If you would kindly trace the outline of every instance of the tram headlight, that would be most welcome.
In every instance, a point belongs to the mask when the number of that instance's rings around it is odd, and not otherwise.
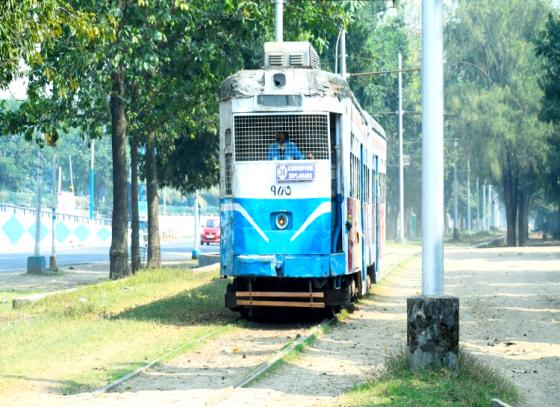
[[[277,213],[275,219],[275,224],[278,229],[283,230],[287,228],[289,223],[289,219],[287,215],[284,213]]]

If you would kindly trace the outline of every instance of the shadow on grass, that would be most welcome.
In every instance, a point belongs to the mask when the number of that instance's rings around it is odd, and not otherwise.
[[[235,319],[235,315],[225,309],[224,302],[224,295],[226,290],[227,280],[216,278],[210,282],[197,288],[187,290],[175,295],[129,309],[112,316],[111,319],[129,319],[143,321],[152,321],[164,324],[185,325],[196,323],[225,322],[230,322]]]

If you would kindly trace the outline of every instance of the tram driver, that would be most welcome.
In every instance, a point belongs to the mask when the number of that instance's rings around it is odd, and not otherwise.
[[[276,133],[276,141],[269,146],[268,151],[268,160],[300,160],[305,158],[295,143],[289,140],[289,133],[284,131],[280,131]],[[308,159],[313,159],[313,156],[310,152],[307,156]]]

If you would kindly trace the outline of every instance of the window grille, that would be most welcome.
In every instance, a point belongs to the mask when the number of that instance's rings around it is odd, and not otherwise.
[[[329,131],[327,115],[307,114],[294,114],[290,115],[264,115],[234,116],[235,132],[235,161],[260,161],[267,160],[269,149],[276,141],[276,133],[281,132],[287,132],[290,142],[294,142],[305,159],[311,154],[314,159],[329,159]]]

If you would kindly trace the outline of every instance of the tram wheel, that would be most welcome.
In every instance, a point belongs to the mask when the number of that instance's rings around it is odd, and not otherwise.
[[[369,274],[367,274],[366,279],[366,294],[368,293],[372,286],[371,279]]]
[[[331,305],[325,307],[325,316],[328,318],[333,318],[341,311],[342,307],[339,305]]]

